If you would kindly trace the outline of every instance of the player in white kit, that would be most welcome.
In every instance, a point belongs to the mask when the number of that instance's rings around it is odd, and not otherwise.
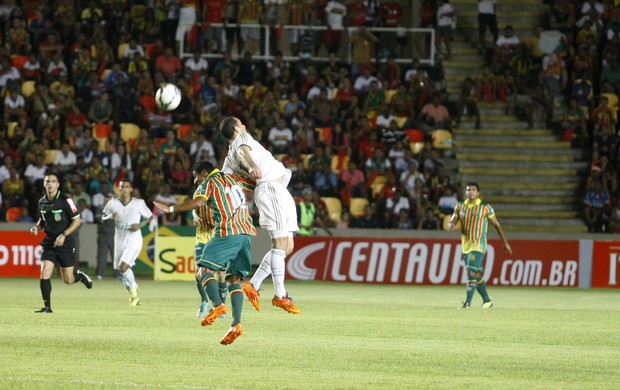
[[[142,225],[150,222],[153,218],[153,214],[142,199],[133,198],[132,194],[133,190],[133,183],[127,179],[123,179],[119,184],[120,198],[112,198],[104,207],[103,212],[102,221],[115,220],[115,234],[114,238],[115,242],[114,253],[114,269],[120,270],[123,282],[130,294],[130,306],[136,306],[142,303],[138,295],[138,288],[132,268],[142,249],[143,239],[141,232]]]
[[[237,117],[227,117],[219,124],[222,135],[230,141],[229,150],[222,169],[223,173],[235,173],[256,181],[256,187],[254,193],[254,199],[260,214],[259,221],[261,227],[270,233],[272,244],[271,250],[264,256],[259,267],[249,282],[243,283],[242,287],[250,302],[256,310],[260,310],[260,304],[258,300],[258,291],[264,279],[272,273],[275,292],[272,304],[290,313],[297,314],[301,311],[290,299],[284,286],[285,270],[285,257],[291,253],[294,247],[293,232],[298,230],[295,202],[287,187],[291,177],[291,172],[247,132],[245,127]]]

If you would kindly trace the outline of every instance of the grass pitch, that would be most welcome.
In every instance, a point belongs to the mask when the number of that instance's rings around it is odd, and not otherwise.
[[[33,314],[41,305],[38,279],[0,279],[0,389],[62,388],[181,388],[254,389],[294,388],[323,389],[363,388],[410,389],[473,387],[493,389],[518,388],[590,389],[616,388],[620,382],[620,291],[598,290],[511,288],[488,288],[496,306],[490,310],[479,309],[479,296],[470,310],[459,309],[465,287],[419,287],[287,282],[287,287],[302,311],[300,315],[288,314],[270,305],[272,287],[269,280],[265,282],[261,312],[256,312],[246,300],[242,321],[245,332],[230,347],[218,344],[230,325],[230,318],[217,320],[211,327],[202,327],[195,315],[199,301],[195,286],[189,282],[167,282],[139,281],[143,306],[133,308],[128,306],[128,295],[121,283],[112,280],[96,281],[93,290],[87,290],[81,285],[67,286],[54,276],[52,296],[53,314]]]

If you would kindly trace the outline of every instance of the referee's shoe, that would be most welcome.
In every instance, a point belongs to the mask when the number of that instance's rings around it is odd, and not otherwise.
[[[92,279],[86,274],[80,270],[77,270],[76,273],[77,274],[80,281],[89,289],[91,289],[93,285]]]

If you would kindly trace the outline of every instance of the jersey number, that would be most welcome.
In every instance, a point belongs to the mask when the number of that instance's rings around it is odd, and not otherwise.
[[[245,195],[242,188],[236,184],[231,187],[225,187],[225,191],[230,204],[235,211],[244,204],[245,200]]]

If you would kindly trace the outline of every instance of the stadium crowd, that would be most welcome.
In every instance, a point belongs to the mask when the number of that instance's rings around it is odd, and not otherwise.
[[[439,60],[435,66],[423,65],[415,57],[407,67],[394,61],[406,42],[397,32],[374,34],[365,27],[433,26],[438,8],[450,2],[424,0],[417,16],[403,9],[410,2],[353,0],[348,2],[292,0],[287,2],[249,0],[171,1],[81,1],[3,0],[0,6],[0,86],[3,96],[0,180],[3,210],[0,215],[10,221],[30,221],[42,191],[41,182],[47,168],[62,173],[64,190],[76,200],[85,222],[92,222],[122,177],[129,177],[149,205],[156,199],[172,203],[192,192],[190,164],[207,158],[220,167],[228,145],[216,130],[223,116],[239,116],[250,132],[294,172],[289,189],[300,203],[307,198],[316,205],[316,226],[417,229],[441,229],[441,216],[450,214],[460,196],[444,164],[442,152],[430,143],[430,132],[458,124],[466,106],[475,115],[477,100],[507,100],[511,94],[524,93],[533,98],[524,110],[529,123],[539,114],[553,126],[553,105],[566,101],[566,119],[555,124],[565,127],[565,138],[592,153],[594,182],[617,197],[617,172],[616,113],[618,101],[620,37],[620,9],[605,2],[553,0],[539,30],[558,29],[565,37],[551,54],[540,53],[536,39],[519,41],[508,26],[490,51],[480,47],[488,62],[478,77],[466,81],[458,103],[449,104]],[[185,94],[180,107],[171,113],[159,110],[154,100],[155,89],[163,82],[175,83]],[[273,51],[266,62],[252,59],[261,54],[261,31],[243,26],[262,21],[272,28]],[[352,63],[341,62],[340,33],[344,27],[360,27],[352,37]],[[327,32],[293,30],[283,34],[276,22],[284,14],[290,25],[329,25]],[[178,39],[183,39],[194,55],[180,58]],[[342,211],[334,216],[330,198],[337,198]],[[188,224],[187,217],[161,221],[167,224]],[[285,61],[282,49],[300,57],[295,61]],[[329,53],[326,63],[312,59],[317,53]],[[425,42],[415,40],[417,53],[425,51]],[[620,209],[608,215],[619,226]],[[596,168],[605,173],[604,180],[597,180]],[[214,58],[203,58],[202,53],[221,53]],[[225,22],[224,29],[210,24]]]

